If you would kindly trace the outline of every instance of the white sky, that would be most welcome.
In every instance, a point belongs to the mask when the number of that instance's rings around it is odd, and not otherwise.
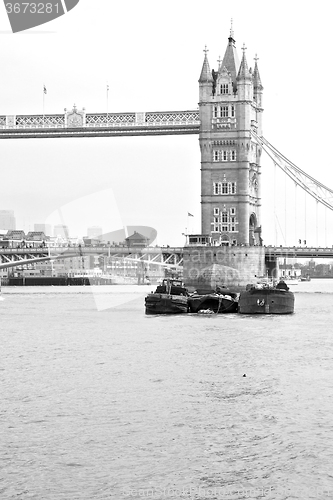
[[[242,44],[246,43],[248,64],[252,66],[256,52],[264,91],[263,131],[266,138],[299,167],[328,186],[333,188],[331,123],[333,115],[331,46],[332,41],[331,1],[241,1],[236,2],[172,0],[168,2],[144,0],[113,1],[109,0],[80,0],[78,6],[64,16],[38,28],[12,35],[4,7],[0,5],[1,74],[0,114],[42,114],[43,84],[47,87],[44,113],[61,113],[75,104],[89,112],[106,112],[106,83],[109,87],[109,112],[184,110],[197,108],[199,77],[206,43],[211,68],[217,69],[217,58],[224,55],[232,17],[237,50],[240,58]],[[33,224],[45,222],[52,212],[87,195],[97,199],[99,191],[112,190],[116,201],[116,209],[125,225],[151,226],[158,231],[158,244],[183,244],[188,211],[196,217],[189,219],[191,232],[200,232],[200,154],[197,135],[187,136],[17,140],[0,141],[1,174],[0,209],[14,209],[18,228],[33,230]],[[296,198],[296,216],[294,187],[285,188],[283,178],[277,180],[280,208],[275,208],[280,222],[274,224],[274,169],[270,159],[262,157],[262,223],[264,244],[284,243],[286,224],[288,245],[306,237],[308,244],[333,245],[332,217],[327,213],[325,230],[325,212],[309,200],[306,204],[308,226],[304,224],[305,197],[299,192]],[[101,225],[105,232],[116,228],[106,222],[108,214],[97,205],[90,209],[97,212],[87,225]],[[84,213],[78,208],[78,223],[82,224]]]

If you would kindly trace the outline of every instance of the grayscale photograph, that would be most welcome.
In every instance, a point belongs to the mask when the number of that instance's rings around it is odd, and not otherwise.
[[[1,81],[0,88],[0,443],[0,500],[242,500],[246,499],[301,500],[333,499],[333,340],[331,330],[333,295],[333,161],[330,154],[333,102],[330,97],[331,83],[332,14],[329,0],[317,2],[218,1],[102,0],[0,0]]]

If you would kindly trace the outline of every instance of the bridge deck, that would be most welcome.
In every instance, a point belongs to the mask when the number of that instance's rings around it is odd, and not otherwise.
[[[67,111],[63,114],[33,115],[16,115],[0,116],[0,139],[27,138],[91,137],[130,136],[151,135],[165,135],[198,134],[200,127],[199,110],[129,113],[86,113],[84,109],[78,111],[75,106],[72,111]]]
[[[213,248],[217,250],[225,249],[231,247],[217,247],[213,246],[201,247],[194,246],[178,247],[148,247],[142,248],[116,247],[99,246],[97,247],[54,247],[50,248],[51,255],[56,255],[60,258],[94,255],[106,255],[124,257],[139,255],[153,258],[159,255],[163,255],[166,258],[171,255],[176,255],[183,258],[184,251],[192,251],[206,249],[211,252]],[[283,247],[265,246],[265,255],[267,260],[278,258],[333,258],[333,247],[329,248],[313,247]],[[0,259],[4,257],[9,258],[15,255],[19,258],[23,258],[29,256],[45,256],[49,255],[49,248],[0,248]]]

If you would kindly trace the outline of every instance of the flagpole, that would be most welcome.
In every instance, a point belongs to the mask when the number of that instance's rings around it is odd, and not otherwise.
[[[188,211],[187,218],[187,231],[190,231],[189,224],[189,217],[195,217],[190,213]],[[193,227],[192,230],[193,232]]]
[[[108,100],[109,86],[107,82],[106,95],[106,99],[107,115],[107,126],[108,124]]]
[[[45,96],[47,92],[45,84],[43,86],[43,127],[45,124]]]

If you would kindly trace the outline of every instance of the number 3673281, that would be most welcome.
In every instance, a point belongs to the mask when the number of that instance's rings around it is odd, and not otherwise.
[[[22,14],[26,13],[35,14],[46,14],[44,13],[50,14],[53,12],[59,14],[59,3],[54,4],[50,3],[40,3],[42,2],[36,3],[24,2],[20,3],[8,2],[4,5],[6,6],[7,13],[12,14],[12,13],[17,14]]]

